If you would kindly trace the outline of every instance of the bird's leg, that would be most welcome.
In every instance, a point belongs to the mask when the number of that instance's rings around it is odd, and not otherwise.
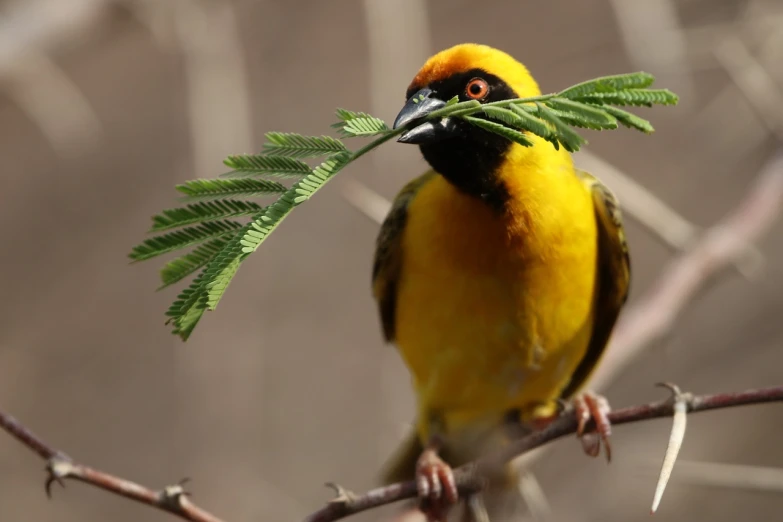
[[[601,443],[604,447],[607,461],[611,461],[611,446],[609,440],[611,433],[611,424],[607,416],[611,410],[606,398],[588,391],[576,395],[571,401],[578,421],[577,434],[587,455],[594,457],[600,453]],[[595,424],[595,431],[585,432],[586,425],[592,419]]]
[[[422,501],[422,510],[430,522],[445,522],[448,509],[458,501],[458,491],[452,468],[439,457],[439,451],[442,445],[438,437],[433,436],[418,459],[416,466],[416,482],[419,497]]]

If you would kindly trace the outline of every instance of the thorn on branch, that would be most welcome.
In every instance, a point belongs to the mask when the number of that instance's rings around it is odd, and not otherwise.
[[[341,504],[348,507],[354,502],[356,498],[356,494],[340,485],[336,483],[332,482],[328,482],[324,484],[327,487],[334,490],[335,494],[335,497],[329,501],[329,504]]]
[[[654,514],[657,510],[671,475],[685,436],[687,423],[687,413],[692,399],[692,395],[688,393],[682,393],[677,385],[670,383],[659,383],[658,386],[668,388],[672,393],[670,400],[673,404],[673,422],[668,445],[664,458],[655,492],[650,514]]]
[[[65,487],[66,479],[77,480],[108,492],[170,513],[190,522],[223,522],[220,518],[191,503],[188,499],[190,495],[183,487],[190,479],[184,479],[175,485],[166,487],[161,491],[156,491],[128,480],[89,467],[73,460],[67,455],[49,445],[11,416],[0,410],[0,429],[7,432],[47,462],[45,470],[48,474],[45,484],[45,491],[48,498],[52,495],[51,486],[56,482]]]
[[[190,479],[183,479],[177,484],[164,487],[162,491],[159,494],[159,503],[166,508],[172,510],[178,510],[182,508],[182,497],[187,497],[191,494],[184,489],[184,484]]]
[[[47,471],[48,475],[45,484],[45,491],[48,499],[52,499],[51,488],[52,484],[56,482],[63,488],[65,488],[65,483],[64,479],[73,474],[74,467],[72,462],[68,459],[56,456],[48,460],[45,470]]]

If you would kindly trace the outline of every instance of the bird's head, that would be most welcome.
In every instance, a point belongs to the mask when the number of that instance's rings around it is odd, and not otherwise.
[[[405,93],[407,101],[394,122],[395,128],[423,118],[443,106],[456,95],[462,101],[477,100],[482,103],[540,95],[539,87],[525,66],[506,53],[484,45],[461,44],[440,52],[430,58],[416,75]],[[502,198],[502,194],[492,193],[502,189],[493,175],[511,148],[520,146],[507,139],[474,126],[459,118],[444,118],[422,123],[403,134],[398,140],[403,143],[418,144],[425,158],[434,169],[464,191],[488,199]]]

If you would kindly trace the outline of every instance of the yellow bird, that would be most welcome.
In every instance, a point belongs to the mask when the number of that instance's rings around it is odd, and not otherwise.
[[[574,168],[570,154],[537,136],[528,135],[534,146],[527,148],[453,117],[420,124],[399,137],[402,143],[417,144],[432,169],[406,185],[398,195],[377,237],[372,283],[386,340],[397,346],[411,374],[418,407],[415,432],[401,448],[384,476],[386,481],[416,478],[420,497],[430,499],[430,517],[440,518],[446,506],[458,500],[451,467],[471,460],[508,438],[511,425],[534,426],[555,416],[560,399],[573,400],[582,425],[593,416],[608,452],[607,406],[597,395],[577,393],[598,363],[627,295],[631,270],[618,204],[611,192],[594,177]],[[505,53],[484,45],[460,44],[430,57],[405,92],[408,100],[395,122],[395,128],[423,118],[453,98],[486,102],[540,95],[539,87],[524,65]]]

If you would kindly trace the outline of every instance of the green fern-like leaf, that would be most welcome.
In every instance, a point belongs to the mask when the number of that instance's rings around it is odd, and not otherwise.
[[[168,324],[173,322],[174,326],[172,331],[175,335],[179,335],[183,341],[187,340],[206,310],[205,299],[202,299],[205,273],[202,271],[179,295],[166,312],[169,317]]]
[[[474,125],[483,129],[500,135],[514,142],[527,147],[534,145],[523,133],[519,131],[498,123],[479,118],[469,116],[465,116],[464,119]]]
[[[282,156],[268,156],[256,154],[257,155],[233,155],[224,160],[224,164],[230,168],[235,169],[230,172],[221,175],[221,177],[241,178],[255,176],[297,177],[309,174],[311,168],[308,164],[296,159]]]
[[[384,133],[390,130],[384,121],[380,119],[363,112],[355,112],[344,109],[338,108],[336,113],[340,121],[332,125],[333,128],[337,128],[343,136],[350,137],[368,137]]]
[[[547,124],[537,117],[533,116],[531,112],[537,113],[537,108],[531,105],[511,104],[509,107],[515,114],[521,118],[522,122],[520,126],[525,129],[539,136],[549,140],[552,136],[552,130]]]
[[[196,272],[213,259],[216,254],[226,246],[227,242],[236,233],[228,233],[223,237],[218,239],[212,240],[197,247],[192,251],[171,261],[164,266],[160,273],[162,284],[159,289],[164,288],[181,280]]]
[[[360,118],[374,118],[369,114],[364,112],[356,111],[351,111],[346,109],[340,108],[336,108],[336,115],[340,121],[331,125],[331,127],[336,128],[341,128],[344,122],[349,121],[353,119]]]
[[[602,107],[606,111],[616,118],[618,122],[627,127],[636,129],[646,133],[650,133],[654,132],[654,129],[650,122],[631,113],[618,108],[607,105]]]
[[[153,225],[150,231],[156,232],[198,223],[222,219],[246,216],[259,213],[264,208],[254,202],[234,200],[223,200],[221,201],[207,201],[188,205],[184,207],[163,210],[161,214],[153,216]]]
[[[509,126],[517,128],[522,128],[524,121],[518,114],[509,109],[493,106],[483,106],[483,112],[493,120],[499,121]]]
[[[615,75],[602,77],[577,84],[558,93],[558,97],[573,99],[579,99],[585,96],[600,93],[608,93],[630,89],[643,89],[650,86],[654,83],[654,76],[644,72]]]
[[[209,200],[239,197],[254,197],[284,193],[287,187],[275,181],[250,179],[196,179],[176,186],[177,190],[187,196],[187,200],[193,201],[198,200]]]
[[[600,108],[571,100],[560,98],[553,98],[544,103],[551,108],[558,117],[570,125],[585,128],[596,130],[613,129],[617,128],[617,120],[610,114],[602,108]]]
[[[210,285],[222,271],[232,264],[238,265],[241,260],[241,245],[238,249],[239,240],[250,227],[252,223],[247,223],[236,231],[226,243],[207,263],[203,270],[191,283],[187,288],[182,291],[166,312],[170,322],[174,324],[173,333],[180,336],[183,340],[187,340],[200,319],[208,308],[209,290]]]
[[[586,140],[574,131],[547,107],[540,103],[536,103],[538,114],[541,118],[552,125],[554,132],[549,141],[556,145],[555,140],[561,144],[567,151],[572,152],[578,151],[582,144],[586,143]]]
[[[599,105],[606,104],[621,105],[644,106],[650,107],[654,105],[675,105],[678,101],[678,97],[673,93],[666,89],[630,89],[622,91],[601,93],[595,93],[580,98],[581,101]]]
[[[221,238],[242,227],[241,223],[229,220],[207,222],[200,225],[181,229],[147,239],[142,243],[134,247],[128,256],[135,261],[145,260],[177,250],[198,244],[211,239]]]
[[[175,323],[174,332],[186,340],[206,309],[215,309],[238,269],[242,260],[253,251],[271,234],[294,207],[307,199],[341,168],[346,164],[350,156],[346,154],[339,154],[314,169],[310,175],[296,183],[261,214],[254,217],[252,221],[240,229],[206,265],[202,273],[167,311]]]
[[[314,137],[291,133],[270,132],[265,135],[267,139],[267,143],[263,147],[263,153],[269,156],[284,156],[296,158],[316,157],[331,154],[342,152],[347,150],[344,144],[337,139],[327,136]]]
[[[365,118],[375,118],[369,114],[364,112],[352,111],[343,108],[339,108],[335,111],[339,121],[331,125],[331,127],[340,130],[342,130],[347,122],[354,119]]]
[[[246,254],[254,252],[260,245],[276,228],[294,207],[309,199],[317,191],[342,168],[346,165],[350,157],[346,155],[339,155],[327,160],[315,168],[311,174],[292,186],[290,190],[267,208],[265,212],[251,222],[251,226],[240,241],[242,245],[242,251]]]
[[[384,121],[380,119],[372,117],[368,117],[366,118],[355,118],[347,121],[342,129],[345,134],[358,137],[367,137],[379,135],[389,131],[388,127]]]

